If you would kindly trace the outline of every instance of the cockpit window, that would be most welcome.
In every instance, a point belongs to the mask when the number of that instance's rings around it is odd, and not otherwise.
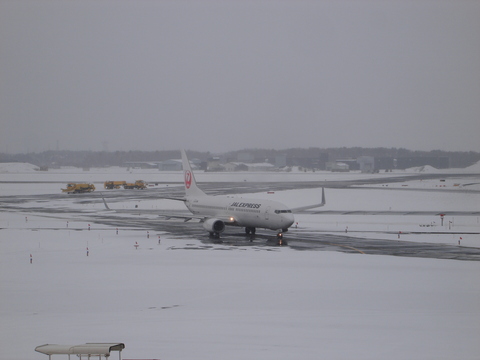
[[[292,211],[287,209],[288,210],[275,210],[276,215],[277,214],[284,213],[292,213]]]

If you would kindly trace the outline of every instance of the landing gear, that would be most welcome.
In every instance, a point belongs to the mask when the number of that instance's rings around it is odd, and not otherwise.
[[[220,233],[218,232],[209,232],[210,236],[211,240],[212,238],[212,243],[219,244],[223,243],[223,242],[220,238]]]
[[[249,236],[250,236],[250,242],[253,242],[254,236],[255,238],[256,228],[254,227],[246,227],[245,230],[246,235]]]
[[[288,245],[287,241],[283,239],[283,232],[278,232],[277,235],[277,245],[280,246]]]

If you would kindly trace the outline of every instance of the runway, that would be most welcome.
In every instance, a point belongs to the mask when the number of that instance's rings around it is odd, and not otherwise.
[[[25,207],[20,209],[14,204],[2,202],[2,210],[16,211],[61,219],[67,219],[71,222],[80,221],[92,223],[97,231],[102,229],[101,225],[108,225],[108,232],[113,228],[155,232],[166,232],[176,238],[190,238],[198,240],[202,243],[195,247],[189,247],[189,249],[204,249],[204,246],[219,242],[224,245],[226,250],[230,248],[253,247],[264,249],[278,247],[274,232],[258,229],[255,237],[245,236],[242,228],[228,227],[219,241],[211,239],[198,222],[185,222],[181,220],[169,220],[151,215],[120,215],[110,211],[86,212],[82,211],[78,212],[63,208]],[[292,229],[284,235],[284,245],[300,251],[333,251],[373,255],[385,255],[411,257],[480,261],[480,248],[475,248],[438,244],[372,239],[356,236],[356,232],[328,234],[318,230]],[[69,228],[68,230],[86,231],[86,228]],[[47,229],[39,228],[30,230],[42,231]],[[64,227],[55,230],[66,230]],[[315,214],[321,218],[321,213]],[[89,201],[98,201],[96,198]]]
[[[139,231],[165,232],[176,238],[192,238],[200,241],[199,250],[214,243],[200,224],[193,221],[187,222],[156,216],[160,212],[156,210],[142,210],[131,208],[132,215],[120,214],[104,209],[102,197],[114,208],[116,203],[125,203],[168,198],[181,198],[184,194],[183,186],[176,184],[141,191],[130,190],[110,191],[97,191],[92,193],[69,195],[60,193],[54,194],[0,196],[0,211],[7,211],[37,214],[46,217],[93,223],[97,229],[103,225],[116,228],[135,229]],[[376,238],[367,238],[359,231],[322,231],[321,229],[291,228],[283,237],[290,248],[302,251],[333,251],[362,254],[480,261],[480,248],[456,246],[451,245],[390,240],[394,231],[376,231]],[[300,189],[313,189],[329,185],[316,182],[244,183],[221,182],[217,183],[200,184],[209,195],[239,194]],[[413,210],[409,211],[347,210],[325,210],[321,209],[303,213],[317,218],[320,223],[324,215],[363,215],[420,216],[445,214],[453,216],[480,216],[480,211],[451,211],[447,209],[436,211]],[[228,227],[221,237],[221,243],[226,247],[257,247],[263,249],[277,247],[275,232],[259,229],[253,239],[244,235],[243,228]],[[380,180],[370,180],[335,182],[334,188],[341,188],[347,191],[355,191],[352,187],[360,184],[373,184]],[[383,179],[381,181],[405,181],[404,177]],[[421,229],[417,234],[429,234],[429,229]],[[185,209],[182,213],[188,216],[189,212]],[[441,177],[435,174],[434,178]]]

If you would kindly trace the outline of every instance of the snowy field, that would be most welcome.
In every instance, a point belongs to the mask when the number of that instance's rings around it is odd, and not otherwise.
[[[480,352],[480,261],[445,260],[342,253],[326,251],[299,251],[286,247],[246,246],[240,247],[218,244],[204,244],[197,240],[151,231],[148,239],[145,229],[118,229],[93,223],[89,231],[87,218],[69,216],[69,209],[78,214],[78,209],[90,215],[104,210],[101,203],[80,204],[75,197],[67,196],[50,202],[33,200],[18,207],[18,211],[0,211],[0,359],[49,359],[33,350],[41,344],[79,344],[87,342],[123,342],[126,346],[121,355],[125,359],[191,360],[196,359],[276,359],[478,359]],[[351,189],[326,189],[327,200],[326,211],[459,211],[480,212],[480,169],[477,164],[464,173],[479,173],[477,177],[459,177],[362,186]],[[439,243],[455,246],[480,247],[479,216],[445,216],[443,227],[436,215],[334,215],[297,214],[298,228],[290,231],[341,233],[346,231],[359,238]],[[24,164],[0,167],[0,196],[56,194],[70,181],[93,182],[99,190],[105,180],[144,180],[148,182],[177,183],[182,179],[181,173],[121,169],[92,169],[87,172],[73,168],[39,172]],[[392,176],[388,174],[345,174],[292,172],[285,174],[227,174],[197,173],[199,182],[237,181],[244,186],[253,181],[335,181]],[[316,202],[320,189],[300,189],[247,195],[272,198],[294,207]],[[183,204],[160,200],[143,200],[134,203],[140,207],[152,209],[183,209]],[[65,207],[63,216],[28,212],[28,207]],[[112,207],[132,207],[131,202],[116,202]],[[411,174],[435,169],[412,169]],[[393,176],[405,176],[410,172],[397,172]],[[184,226],[199,226],[190,222]]]

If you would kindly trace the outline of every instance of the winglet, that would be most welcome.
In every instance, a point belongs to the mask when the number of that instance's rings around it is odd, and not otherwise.
[[[323,186],[322,189],[322,202],[318,204],[310,205],[302,207],[300,207],[292,209],[293,212],[298,212],[310,209],[321,207],[325,205],[326,203],[325,192]]]

